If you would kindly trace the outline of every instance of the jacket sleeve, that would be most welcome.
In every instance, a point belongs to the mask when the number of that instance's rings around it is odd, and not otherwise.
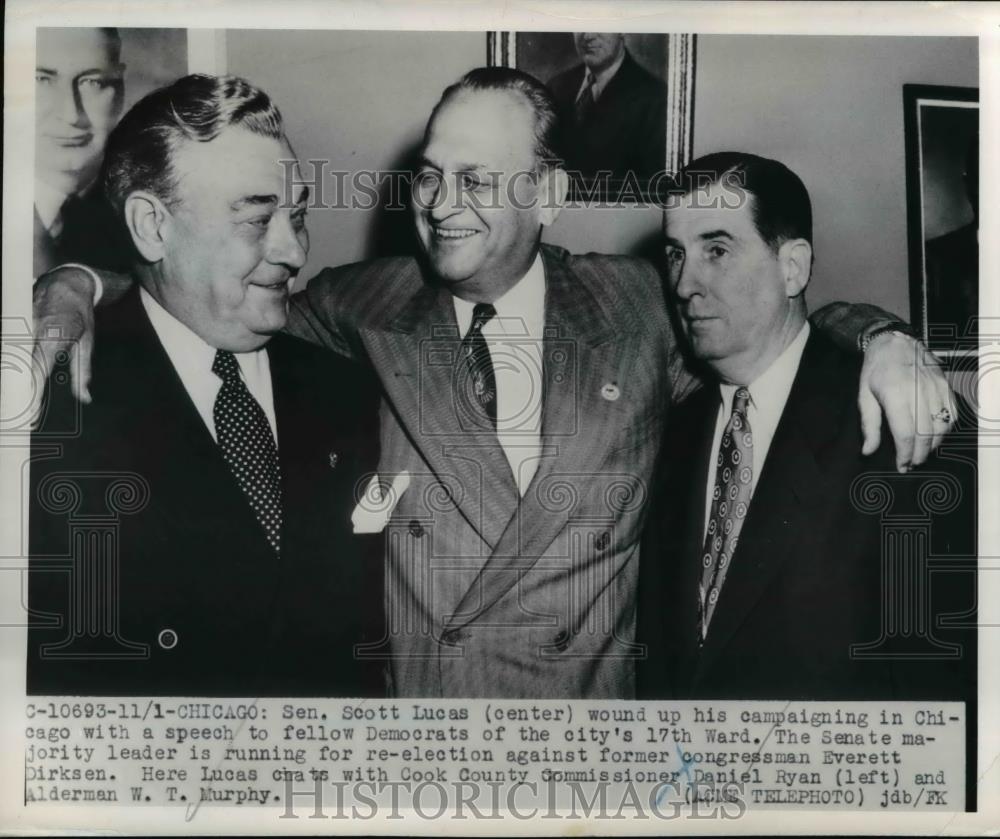
[[[288,321],[285,330],[290,335],[341,354],[356,361],[361,360],[348,338],[348,331],[345,327],[346,302],[343,285],[337,269],[326,268],[308,282],[307,287],[290,298]]]
[[[855,304],[840,302],[832,302],[814,312],[810,317],[812,324],[841,348],[856,353],[859,348],[859,338],[869,331],[904,319],[873,305],[861,303]]]

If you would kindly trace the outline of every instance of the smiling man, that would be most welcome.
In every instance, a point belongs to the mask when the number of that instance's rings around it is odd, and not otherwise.
[[[109,138],[102,184],[134,247],[133,274],[138,286],[97,316],[98,345],[93,361],[94,403],[79,416],[79,433],[63,441],[62,451],[32,468],[30,603],[39,615],[59,616],[56,627],[35,626],[29,635],[28,686],[31,693],[189,695],[362,695],[383,690],[377,672],[368,683],[353,654],[365,615],[377,615],[378,592],[366,600],[363,575],[379,569],[350,528],[356,483],[376,467],[376,389],[354,364],[278,333],[286,323],[290,285],[306,258],[305,191],[300,189],[292,206],[283,206],[283,160],[294,159],[278,112],[265,93],[236,78],[189,76],[144,98],[130,110]],[[54,504],[46,487],[75,484],[84,510],[120,515],[116,544],[91,558],[77,550],[71,535],[77,511]],[[76,407],[54,378],[45,422],[35,437],[36,453],[73,417]],[[117,477],[133,488],[135,506],[123,511],[106,482]],[[95,564],[116,561],[92,588]]]
[[[120,62],[121,40],[116,28],[38,28],[36,39],[34,276],[61,262],[77,261],[109,268],[125,268],[124,235],[117,227],[96,183],[108,136],[121,114],[124,92],[124,65]]]
[[[699,384],[686,368],[667,314],[659,273],[646,260],[594,254],[579,256],[541,243],[543,229],[557,220],[567,187],[557,106],[547,88],[531,76],[510,68],[475,68],[443,92],[427,123],[412,208],[421,253],[325,269],[291,300],[289,331],[373,366],[384,389],[379,473],[396,485],[386,541],[385,636],[362,654],[388,661],[391,692],[399,696],[628,697],[634,695],[635,622],[640,532],[664,414]],[[872,343],[860,389],[869,445],[877,441],[879,411],[870,384],[889,407],[889,424],[900,436],[901,466],[923,459],[933,440],[913,435],[914,395],[930,389],[936,406],[949,395],[937,368],[914,369],[915,343],[905,336],[884,334]],[[56,326],[78,343],[81,370],[75,391],[87,401],[88,319],[97,285],[85,272],[68,269],[47,276],[36,288],[36,331]],[[841,324],[834,332],[853,344],[860,331],[888,324],[882,314],[842,306],[826,312]],[[118,295],[125,284],[105,274],[104,296]],[[40,341],[37,352],[48,358],[52,344]]]

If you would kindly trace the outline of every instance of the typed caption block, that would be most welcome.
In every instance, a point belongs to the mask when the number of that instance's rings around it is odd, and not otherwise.
[[[633,702],[526,700],[226,700],[34,698],[26,704],[25,804],[178,805],[193,813],[206,806],[272,807],[276,818],[364,818],[387,812],[450,815],[460,812],[518,814],[602,813],[669,818],[693,807],[722,818],[738,818],[748,811],[778,809],[959,811],[965,806],[965,709],[962,703],[782,702]]]

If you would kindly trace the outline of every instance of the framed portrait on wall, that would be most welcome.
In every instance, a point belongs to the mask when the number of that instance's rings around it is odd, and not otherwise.
[[[186,28],[39,27],[35,34],[35,124],[33,258],[34,277],[64,262],[79,262],[110,270],[127,271],[131,249],[123,228],[104,199],[99,175],[108,136],[122,115],[149,92],[189,73],[189,40]]]
[[[626,203],[653,199],[666,185],[667,176],[677,171],[690,157],[692,142],[695,46],[695,35],[545,32],[492,32],[488,34],[488,61],[493,65],[515,67],[531,74],[547,84],[559,109],[565,131],[562,140],[566,166],[571,178],[571,199],[617,203]]]
[[[904,85],[904,100],[911,319],[924,341],[942,357],[962,356],[975,349],[978,332],[978,226],[979,96],[976,88],[917,85]]]

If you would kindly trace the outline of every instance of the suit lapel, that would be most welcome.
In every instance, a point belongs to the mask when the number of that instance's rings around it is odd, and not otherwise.
[[[700,657],[699,673],[707,670],[739,629],[784,563],[794,561],[794,545],[814,518],[816,507],[824,502],[823,451],[844,420],[841,410],[830,410],[831,405],[844,404],[844,400],[833,399],[826,388],[830,379],[823,370],[824,356],[820,338],[812,335],[808,343],[760,476],[732,565],[722,590]]]
[[[611,103],[631,98],[635,93],[632,89],[633,75],[633,66],[631,57],[627,52],[623,61],[617,72],[608,82],[602,92],[597,102],[599,106],[602,102]]]
[[[493,549],[517,504],[519,495],[508,462],[494,432],[464,426],[454,398],[453,383],[456,365],[460,362],[461,342],[451,297],[447,290],[424,282],[416,293],[388,323],[362,330],[362,338],[400,421],[430,469],[447,488],[465,519]]]
[[[605,459],[619,428],[599,411],[611,404],[600,396],[601,384],[616,353],[612,324],[594,297],[556,252],[542,247],[546,280],[545,331],[543,354],[542,456],[537,471],[493,551],[491,557],[454,611],[452,626],[468,624],[493,605],[516,583],[517,575],[530,569],[562,529],[573,510],[572,506],[553,511],[552,498],[560,482],[585,483]]]
[[[172,469],[170,474],[183,474],[185,481],[197,482],[197,489],[187,493],[178,490],[180,497],[190,496],[208,499],[219,512],[217,520],[242,540],[252,533],[256,542],[272,555],[263,530],[258,523],[248,502],[225,461],[219,448],[194,404],[147,316],[136,288],[124,301],[114,326],[117,342],[129,356],[125,362],[137,370],[130,376],[136,389],[136,401],[150,412],[148,419],[136,418],[136,425],[162,429],[162,436],[155,448],[156,452],[172,452],[175,464],[187,461],[192,467]],[[102,398],[121,398],[113,394],[104,394]]]
[[[281,475],[283,508],[282,513],[283,547],[290,544],[289,532],[295,527],[302,526],[299,514],[301,505],[292,500],[300,498],[307,485],[311,494],[322,491],[318,483],[329,463],[320,463],[321,446],[330,442],[328,428],[321,425],[321,420],[332,421],[331,417],[322,417],[318,410],[303,410],[302,398],[314,388],[336,387],[338,382],[318,381],[308,376],[310,371],[291,368],[292,360],[284,341],[289,340],[279,334],[269,342],[266,348],[271,376],[277,442]],[[342,511],[330,510],[330,516],[339,515]]]
[[[676,615],[671,618],[682,658],[677,673],[690,675],[699,652],[698,593],[702,570],[701,560],[705,526],[705,495],[707,487],[709,462],[720,398],[718,387],[710,387],[692,397],[696,402],[689,410],[686,426],[670,450],[670,459],[664,464],[665,480],[681,483],[673,488],[673,495],[677,500],[671,512],[674,518],[670,526],[680,529],[678,556],[658,558],[673,564],[678,570],[675,595]],[[683,469],[684,458],[689,466]]]

